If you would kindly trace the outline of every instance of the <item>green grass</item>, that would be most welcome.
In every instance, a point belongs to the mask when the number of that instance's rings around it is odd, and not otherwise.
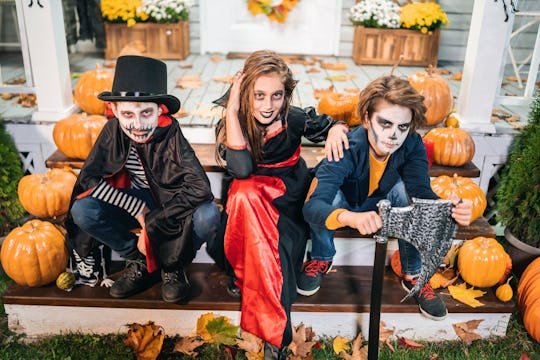
[[[6,313],[0,300],[0,359],[5,360],[70,360],[135,359],[133,351],[123,343],[124,334],[92,335],[71,333],[63,335],[51,336],[35,342],[25,342],[25,335],[17,335],[8,330]],[[525,353],[533,360],[540,360],[540,345],[527,335],[518,312],[511,316],[506,337],[478,340],[469,345],[459,341],[448,341],[437,343],[425,343],[426,349],[410,349],[402,347],[395,342],[396,353],[392,353],[385,347],[381,350],[379,360],[393,359],[426,360],[433,358],[440,360],[519,360],[520,356]],[[196,359],[207,360],[231,359],[230,353],[234,353],[235,359],[245,359],[244,353],[233,348],[218,348],[214,346],[206,345],[198,349],[201,353]],[[321,348],[313,350],[313,358],[317,360],[341,359],[332,351],[332,338],[320,338]],[[190,358],[178,353],[173,353],[173,349],[178,337],[166,337],[159,359],[185,359]],[[0,295],[11,281],[6,275],[1,275],[0,280]]]

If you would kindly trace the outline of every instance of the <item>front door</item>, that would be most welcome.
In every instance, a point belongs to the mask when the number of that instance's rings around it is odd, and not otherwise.
[[[221,1],[201,0],[200,4],[201,48],[201,53],[208,53],[251,52],[262,49],[270,49],[280,53],[289,54],[338,55],[341,20],[342,0],[301,0],[289,13],[285,23],[271,22],[265,14],[259,14],[254,16],[247,10],[247,0],[233,0]]]

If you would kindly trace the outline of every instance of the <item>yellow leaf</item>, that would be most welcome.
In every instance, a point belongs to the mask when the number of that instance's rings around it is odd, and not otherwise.
[[[209,332],[208,333],[207,326],[208,322],[214,319],[214,314],[212,313],[209,313],[201,315],[197,321],[197,333],[201,338],[207,342],[211,342],[213,341],[212,337]]]
[[[473,285],[471,288],[467,288],[466,283],[462,283],[458,285],[452,285],[448,286],[450,293],[453,298],[470,306],[474,308],[477,307],[485,305],[476,299],[476,298],[483,296],[486,292],[479,290],[474,290]]]
[[[351,74],[349,75],[337,75],[329,76],[325,77],[326,80],[335,81],[344,81],[351,80],[356,78],[356,75]]]
[[[160,325],[156,325],[151,320],[147,324],[143,325],[136,323],[128,324],[129,329],[127,336],[124,340],[124,343],[134,349],[137,360],[155,360],[161,351],[161,350],[165,336],[165,331]]]
[[[336,336],[333,341],[333,349],[335,353],[339,355],[342,351],[346,352],[351,349],[350,348],[349,341],[348,339],[341,336]]]

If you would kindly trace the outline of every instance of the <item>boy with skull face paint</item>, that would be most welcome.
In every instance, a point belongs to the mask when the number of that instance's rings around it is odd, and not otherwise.
[[[110,289],[110,296],[118,298],[128,297],[145,289],[157,282],[161,268],[163,301],[176,302],[187,300],[190,284],[183,269],[191,262],[203,242],[214,237],[219,223],[219,211],[214,203],[209,181],[202,167],[181,131],[177,121],[172,116],[180,107],[180,101],[174,96],[167,94],[167,69],[163,61],[141,56],[124,56],[118,58],[112,90],[100,93],[97,98],[109,102],[114,117],[107,122],[83,166],[76,182],[66,226],[79,276],[88,275],[87,266],[93,264],[93,259],[87,261],[98,244],[106,244],[126,260],[126,270]],[[139,235],[132,232],[133,228],[141,228]]]
[[[319,289],[322,278],[331,268],[333,256],[336,252],[333,241],[336,229],[348,226],[365,235],[374,233],[382,227],[382,221],[377,212],[377,203],[383,199],[388,199],[394,207],[408,206],[412,197],[426,199],[438,199],[431,189],[428,171],[426,151],[420,136],[415,130],[424,125],[426,108],[421,97],[407,80],[392,76],[385,76],[374,80],[360,93],[358,111],[363,125],[349,132],[349,149],[339,161],[323,160],[315,170],[315,176],[302,212],[311,229],[312,248],[309,260],[304,263],[303,270],[297,282],[297,293],[307,296],[315,294]],[[402,285],[407,292],[413,287],[421,270],[420,255],[414,246],[402,240],[398,240],[403,277]],[[424,316],[434,320],[443,320],[447,314],[446,306],[428,283],[415,297]],[[465,226],[470,223],[472,204],[470,200],[459,200],[456,196],[453,200],[452,218],[459,224]]]

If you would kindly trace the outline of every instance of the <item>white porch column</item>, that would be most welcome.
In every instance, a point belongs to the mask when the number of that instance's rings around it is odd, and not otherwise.
[[[491,114],[500,85],[500,74],[504,60],[505,48],[513,21],[513,15],[509,4],[508,9],[509,20],[504,22],[505,16],[502,1],[486,0],[475,0],[473,10],[463,70],[462,83],[456,107],[461,127],[469,131],[488,133],[495,133],[495,127],[490,121]]]
[[[32,121],[55,121],[73,114],[78,108],[72,102],[72,90],[66,41],[61,1],[57,0],[39,0],[27,1],[17,0],[17,11],[22,11],[27,35],[29,57],[31,66],[35,92],[37,97],[38,109],[32,116]]]

